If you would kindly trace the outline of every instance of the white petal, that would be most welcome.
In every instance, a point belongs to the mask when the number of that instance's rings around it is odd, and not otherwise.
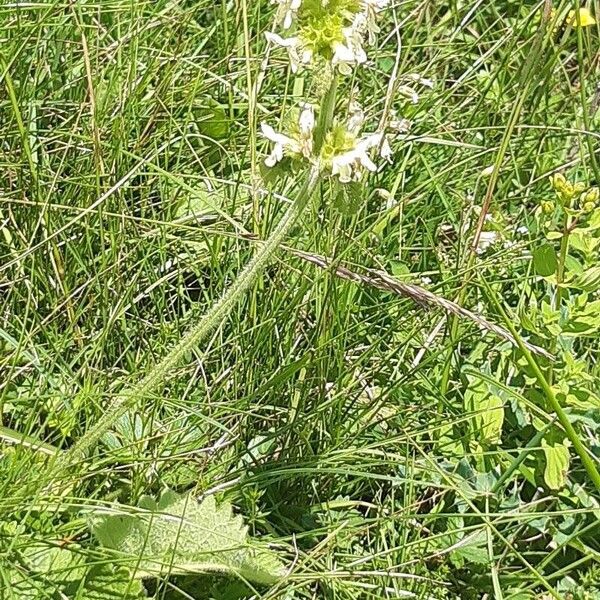
[[[264,137],[269,140],[277,144],[286,145],[291,145],[295,143],[293,139],[283,134],[277,132],[269,125],[263,122],[261,125],[261,130]]]
[[[403,84],[402,86],[399,86],[398,91],[403,95],[410,98],[413,104],[418,103],[419,99],[418,93],[412,88]]]
[[[299,128],[301,133],[305,135],[311,134],[315,126],[315,116],[312,107],[307,107],[302,110],[299,119]]]
[[[392,150],[387,138],[384,137],[380,148],[380,156],[392,163],[391,159],[392,155]]]
[[[333,59],[332,60],[333,64],[342,63],[352,63],[355,61],[355,57],[354,53],[351,48],[345,45],[340,42],[336,42],[333,47],[334,51]]]
[[[376,133],[370,134],[364,137],[359,140],[356,146],[357,150],[362,153],[371,148],[379,146],[381,142],[383,135],[380,131]]]
[[[302,63],[307,64],[311,62],[313,54],[313,51],[309,48],[304,48],[302,52],[301,59]]]
[[[332,176],[338,175],[340,183],[347,183],[351,181],[352,171],[351,166],[343,162],[337,161],[334,159],[332,162]]]
[[[265,36],[268,41],[276,44],[282,47],[289,48],[294,48],[298,46],[299,42],[299,37],[294,37],[284,38],[273,32],[269,32],[265,32]]]
[[[374,163],[366,152],[365,152],[359,155],[359,157],[361,165],[371,172],[375,172],[377,171],[377,167],[375,163]]]
[[[283,145],[279,144],[276,144],[271,154],[264,161],[266,166],[271,167],[275,166],[283,157]]]

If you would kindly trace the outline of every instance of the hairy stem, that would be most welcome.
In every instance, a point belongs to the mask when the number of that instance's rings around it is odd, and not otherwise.
[[[201,319],[182,338],[171,351],[138,382],[115,398],[95,425],[72,447],[58,459],[53,469],[54,473],[59,473],[78,460],[84,458],[86,454],[112,426],[137,400],[142,399],[154,392],[163,384],[169,373],[183,361],[184,356],[206,337],[208,333],[220,324],[237,302],[249,288],[283,240],[313,195],[320,178],[318,166],[312,166],[296,199],[289,207],[269,237],[245,267],[235,281],[221,296]]]
[[[325,137],[331,126],[333,119],[337,95],[338,80],[337,76],[334,72],[328,90],[323,97],[321,103],[318,120],[315,130],[314,141],[314,151],[317,156],[322,148]]]

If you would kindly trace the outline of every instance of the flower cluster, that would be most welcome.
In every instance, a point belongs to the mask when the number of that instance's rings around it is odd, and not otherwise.
[[[352,66],[365,63],[368,58],[364,49],[365,36],[371,44],[378,30],[377,19],[378,12],[388,4],[389,0],[271,0],[279,5],[277,20],[287,32],[292,31],[292,35],[284,37],[274,32],[265,33],[268,40],[286,49],[294,72],[302,65],[310,65],[316,57],[321,57],[328,61],[343,74],[350,74]]]
[[[364,171],[377,172],[377,167],[369,155],[370,150],[376,148],[380,156],[390,161],[392,152],[389,143],[382,132],[373,133],[359,136],[364,122],[364,113],[358,105],[354,105],[350,116],[346,123],[342,124],[335,123],[326,136],[320,155],[321,161],[324,167],[331,171],[332,176],[338,176],[340,183],[347,183],[360,180]]]
[[[326,69],[331,73],[351,74],[353,67],[366,62],[365,39],[372,41],[379,30],[376,18],[390,0],[271,0],[279,5],[276,20],[286,33],[286,38],[272,31],[265,34],[268,40],[287,49],[293,73],[302,65],[309,65],[318,60],[330,64]],[[382,158],[389,160],[392,154],[390,146],[382,131],[363,134],[364,112],[357,103],[351,101],[347,117],[330,119],[326,127],[318,132],[314,106],[307,104],[301,105],[300,109],[286,125],[282,133],[265,123],[260,124],[263,136],[275,145],[265,161],[266,167],[273,167],[285,158],[317,165],[322,173],[327,173],[338,182],[342,184],[360,181],[364,173],[378,171],[372,156],[376,153]],[[421,84],[430,82],[411,75],[410,80]],[[417,94],[411,89],[412,96]]]
[[[580,182],[571,183],[560,173],[556,173],[550,176],[550,182],[555,192],[558,202],[551,200],[543,200],[540,204],[540,212],[548,219],[552,219],[558,209],[578,220],[583,220],[596,210],[600,196],[600,189],[597,187],[587,187],[584,183]]]
[[[361,108],[355,104],[349,117],[345,122],[335,122],[326,135],[318,157],[313,156],[315,120],[313,106],[305,105],[299,115],[297,122],[291,124],[287,133],[279,133],[266,123],[261,124],[263,136],[274,144],[272,152],[265,160],[265,166],[273,167],[286,156],[294,160],[318,161],[321,167],[333,176],[338,178],[340,183],[347,183],[360,180],[365,171],[376,172],[377,168],[369,154],[374,148],[382,158],[390,160],[392,153],[389,143],[382,132],[378,132],[360,135],[364,120],[364,114]]]
[[[266,166],[273,167],[287,155],[291,158],[296,159],[311,159],[313,151],[313,139],[315,124],[314,110],[311,105],[305,105],[300,113],[297,123],[292,123],[291,130],[288,134],[278,133],[268,124],[262,122],[261,127],[264,137],[275,144],[271,154],[265,160]]]

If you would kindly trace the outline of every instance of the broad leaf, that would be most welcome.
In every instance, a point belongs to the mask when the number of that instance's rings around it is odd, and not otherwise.
[[[600,289],[600,266],[594,266],[589,268],[577,276],[574,281],[573,287],[577,287],[588,292],[594,292]]]
[[[504,422],[504,402],[499,396],[491,391],[485,381],[470,378],[470,384],[464,395],[465,407],[467,411],[473,413],[473,420],[475,438],[482,444],[496,444],[500,443],[503,424]]]
[[[553,490],[561,489],[565,485],[569,464],[569,453],[568,449],[563,443],[557,442],[549,442],[542,439],[542,448],[544,453],[546,465],[544,471],[544,479],[548,487]]]
[[[533,250],[533,259],[536,272],[540,275],[546,277],[552,275],[556,272],[557,265],[558,263],[555,248],[550,244],[544,244]]]
[[[230,504],[218,506],[212,496],[199,503],[190,495],[181,496],[167,491],[158,502],[148,497],[141,500],[139,508],[118,507],[109,514],[98,515],[92,518],[92,531],[101,544],[118,552],[124,560],[131,559],[130,565],[140,577],[154,576],[162,574],[175,574],[219,572],[233,574],[254,582],[268,584],[280,579],[284,571],[281,563],[272,552],[251,546],[247,537],[247,528],[243,525],[241,516],[233,516]]]
[[[453,548],[450,557],[453,563],[457,566],[462,566],[466,563],[477,564],[489,564],[489,558],[486,545],[487,536],[485,530],[479,530],[466,536],[458,543]]]
[[[23,564],[18,569],[8,568],[12,596],[7,596],[5,600],[40,600],[44,598],[68,598],[72,600],[141,600],[147,597],[141,582],[131,578],[130,570],[99,559],[90,564],[87,563],[81,549],[76,547],[72,550],[44,544],[35,544],[28,548],[23,558]]]

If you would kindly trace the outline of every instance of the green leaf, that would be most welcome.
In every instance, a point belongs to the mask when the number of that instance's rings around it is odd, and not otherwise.
[[[483,530],[478,530],[462,539],[451,552],[450,556],[453,563],[458,566],[462,566],[463,562],[475,564],[489,564],[489,558],[486,545],[486,532]]]
[[[589,268],[575,278],[573,285],[588,292],[593,292],[600,289],[600,266],[595,266],[590,268]]]
[[[84,581],[77,587],[73,586],[66,590],[67,597],[74,600],[140,600],[147,597],[141,581],[132,578],[129,568],[108,563],[103,563],[89,567]]]
[[[197,121],[199,131],[204,135],[215,140],[219,140],[228,137],[230,124],[230,120],[227,115],[223,107],[215,101],[210,101],[209,106],[201,108],[196,111]]]
[[[545,458],[544,479],[548,487],[553,490],[558,490],[565,486],[569,463],[569,452],[564,443],[548,441],[543,439],[541,443]]]
[[[468,412],[473,413],[472,420],[475,432],[475,439],[483,444],[498,444],[501,440],[501,434],[504,421],[504,402],[498,395],[491,392],[485,381],[470,378],[470,385],[464,395],[465,407]]]
[[[156,576],[162,574],[178,574],[219,572],[233,574],[254,582],[266,584],[274,583],[284,575],[283,565],[271,551],[251,546],[247,537],[247,528],[243,525],[241,516],[233,516],[231,505],[224,504],[218,507],[212,495],[199,503],[190,495],[181,496],[168,491],[157,503],[148,497],[142,500],[145,510],[121,506],[111,514],[95,515],[91,520],[93,534],[103,546],[119,552],[121,560],[130,558],[130,567],[135,568],[137,577]]]
[[[334,200],[334,206],[341,214],[348,215],[354,215],[359,209],[364,202],[367,194],[362,184],[354,182],[344,184],[340,184]]]
[[[546,277],[554,274],[556,271],[558,263],[555,248],[550,244],[544,244],[533,250],[533,259],[536,272],[540,275]]]
[[[14,569],[8,568],[9,578],[14,598],[20,600],[40,600],[44,598],[68,598],[72,600],[140,600],[146,597],[142,583],[132,578],[129,569],[95,559],[94,564],[87,564],[80,548],[76,546],[71,549],[39,544],[35,544],[27,548],[23,558],[24,568]]]
[[[562,330],[565,335],[574,337],[595,335],[600,328],[600,301],[597,300],[592,302],[588,302],[575,313],[564,325]]]

